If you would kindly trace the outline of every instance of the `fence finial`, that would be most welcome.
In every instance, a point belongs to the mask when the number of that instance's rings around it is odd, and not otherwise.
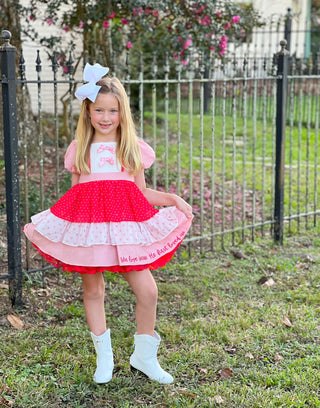
[[[289,55],[289,51],[286,48],[287,42],[288,41],[284,39],[280,41],[281,50],[277,53],[278,56],[283,55]]]
[[[11,48],[13,47],[10,43],[12,36],[11,32],[7,30],[2,30],[1,35],[1,37],[4,41],[4,43],[2,47],[7,48]]]

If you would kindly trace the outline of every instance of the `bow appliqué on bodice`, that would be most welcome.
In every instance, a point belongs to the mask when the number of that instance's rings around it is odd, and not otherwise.
[[[100,145],[97,151],[97,153],[100,153],[106,150],[112,153],[113,154],[115,154],[115,150],[113,146]]]

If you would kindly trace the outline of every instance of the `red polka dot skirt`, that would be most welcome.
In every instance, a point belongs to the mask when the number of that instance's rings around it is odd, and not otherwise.
[[[132,180],[100,180],[77,184],[73,187],[51,208],[31,217],[32,222],[24,227],[24,232],[42,256],[56,267],[62,267],[65,271],[92,274],[105,271],[120,272],[129,272],[133,270],[154,269],[164,266],[171,258],[185,236],[191,224],[191,220],[175,207],[166,207],[159,210],[152,207]]]

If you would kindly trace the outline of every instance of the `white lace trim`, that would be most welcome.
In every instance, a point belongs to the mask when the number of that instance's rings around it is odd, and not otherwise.
[[[58,242],[71,246],[80,246],[89,247],[95,245],[123,245],[130,244],[139,245],[137,244],[149,245],[163,239],[178,227],[178,219],[175,213],[176,207],[167,207],[162,209],[149,220],[141,222],[125,221],[121,222],[89,223],[75,223],[63,220],[52,214],[50,210],[46,210],[32,217],[31,218],[36,230],[42,235],[51,241]]]

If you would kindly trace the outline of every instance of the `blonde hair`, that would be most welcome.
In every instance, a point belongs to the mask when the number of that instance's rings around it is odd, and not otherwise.
[[[140,149],[138,144],[138,140],[131,112],[128,98],[124,88],[120,81],[115,77],[106,77],[95,83],[100,86],[99,94],[110,94],[117,98],[119,105],[119,110],[120,116],[116,149],[116,155],[119,162],[129,173],[136,175],[142,168],[142,162]],[[75,138],[77,142],[77,149],[75,163],[78,172],[86,174],[90,173],[89,163],[90,148],[94,133],[94,129],[91,123],[89,115],[89,107],[92,102],[87,98],[82,103],[80,114],[76,131]]]

